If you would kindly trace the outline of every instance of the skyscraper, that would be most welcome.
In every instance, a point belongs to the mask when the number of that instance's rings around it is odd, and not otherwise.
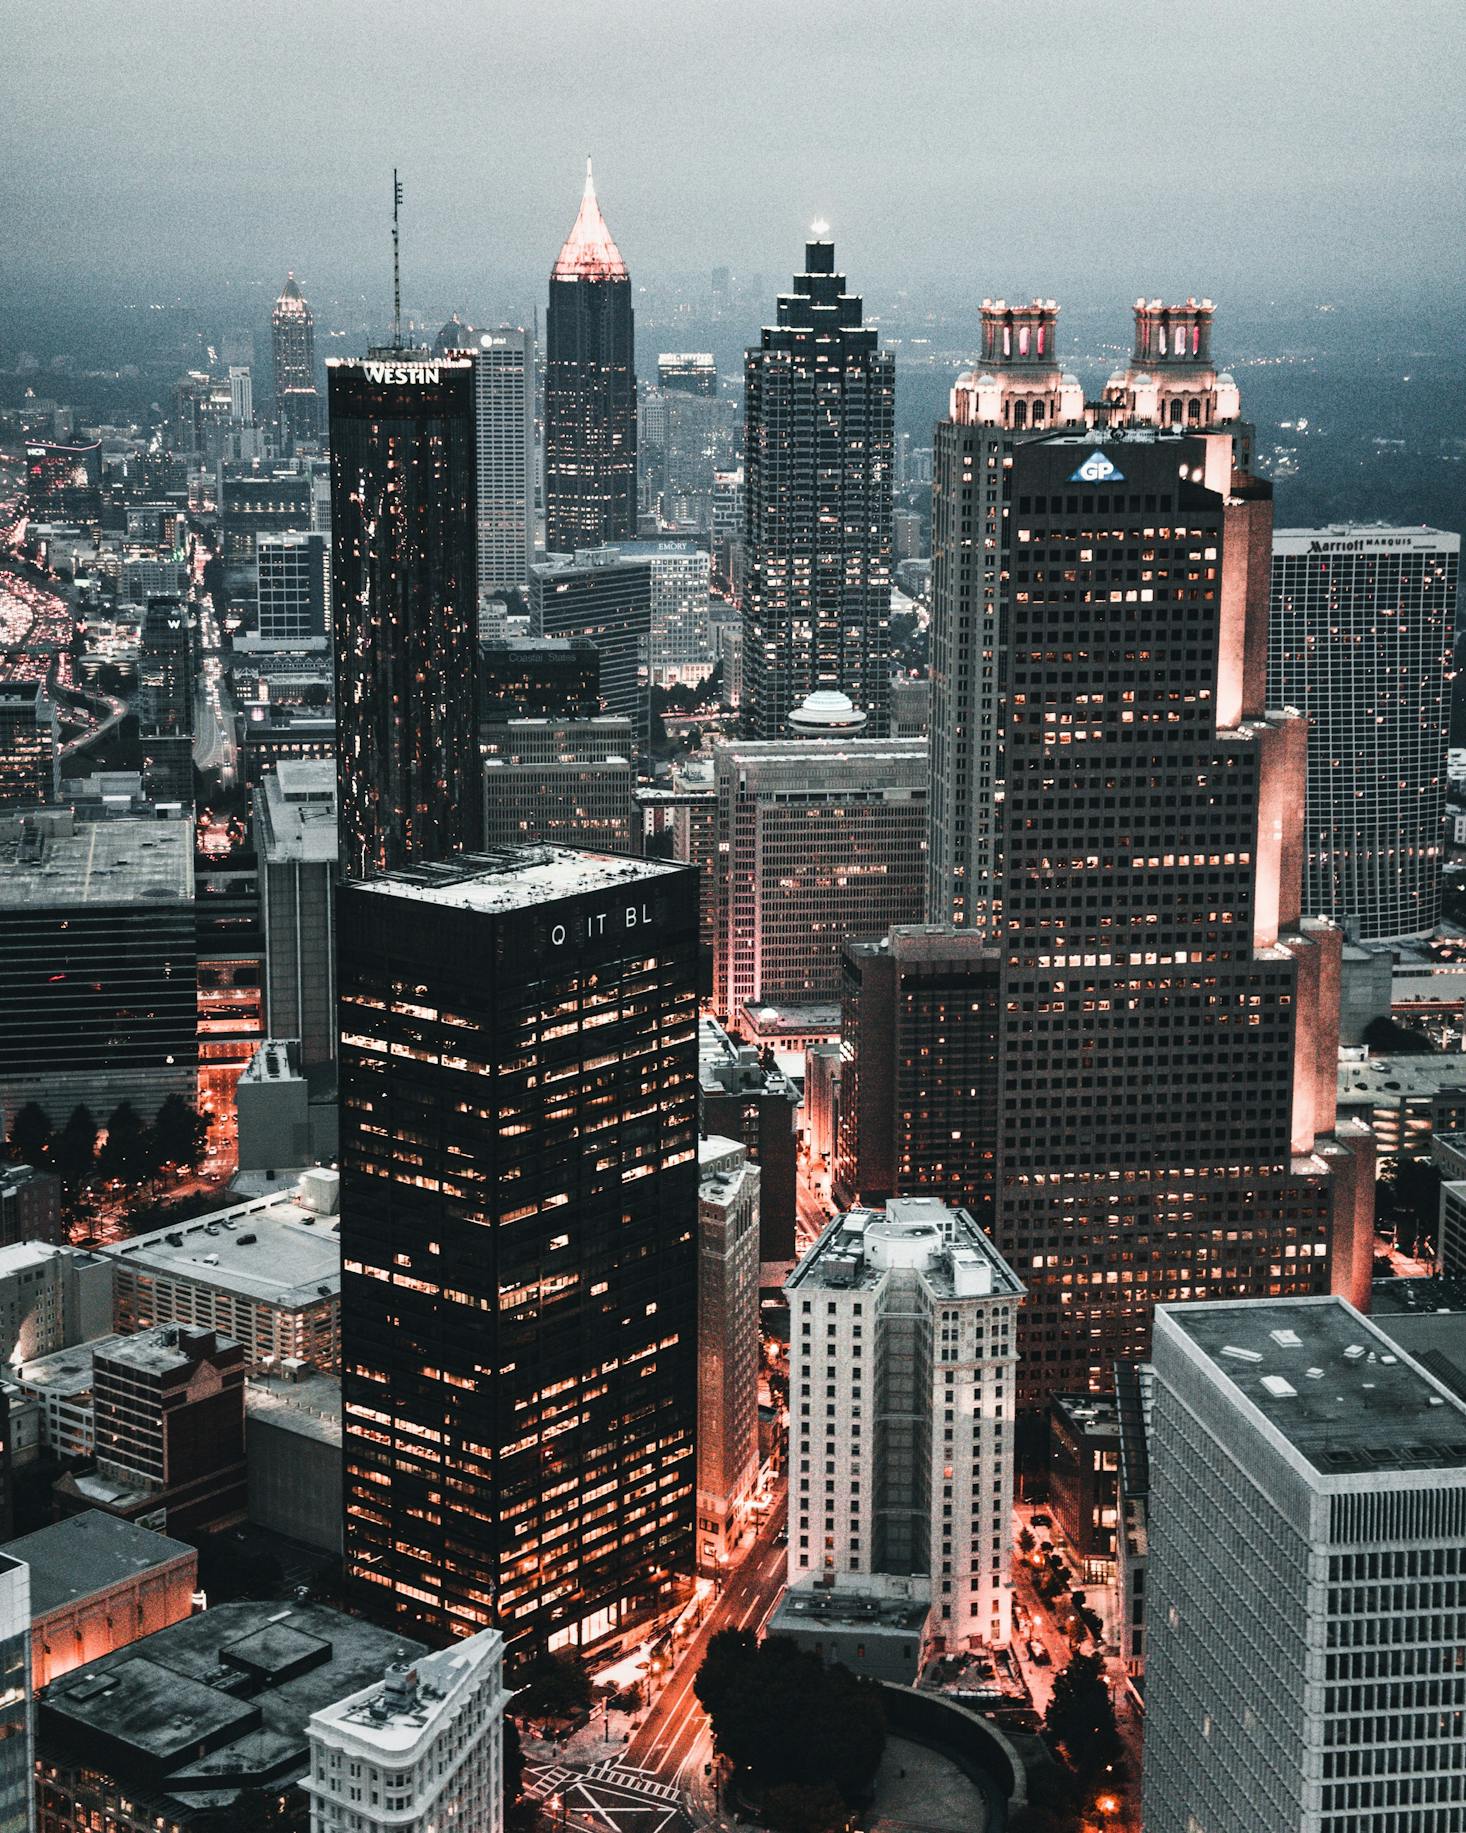
[[[1276,531],[1273,542],[1268,674],[1269,704],[1295,706],[1309,716],[1303,908],[1310,914],[1331,917],[1360,941],[1431,934],[1441,917],[1449,699],[1445,676],[1454,634],[1460,537],[1437,530],[1356,525]]]
[[[316,383],[313,315],[291,272],[272,310],[272,345],[277,419],[287,445],[318,439],[320,402]]]
[[[533,336],[521,328],[505,325],[494,331],[480,332],[453,318],[441,329],[435,346],[439,353],[467,355],[473,360],[477,447],[478,525],[478,584],[481,597],[526,585],[534,549],[535,425],[535,349]]]
[[[579,213],[551,272],[546,328],[545,417],[545,492],[547,552],[567,553],[602,542],[635,536],[637,519],[637,429],[633,306],[628,270],[601,214],[588,161],[586,183]]]
[[[1352,1305],[1328,1297],[1307,1301],[1167,1306],[1157,1312],[1149,1479],[1144,1820],[1157,1833],[1203,1827],[1209,1833],[1452,1833],[1462,1825],[1466,1750],[1466,1592],[1466,1412],[1448,1360],[1417,1361]]]
[[[889,686],[894,366],[889,354],[878,351],[876,329],[862,323],[862,302],[835,270],[833,245],[817,232],[792,292],[777,299],[777,323],[762,330],[760,347],[748,350],[745,365],[745,442],[747,574],[743,603],[743,710],[745,731],[764,740],[784,737],[789,713],[814,690],[839,689],[869,715],[869,733],[877,738],[887,731]]]
[[[997,947],[995,1100],[970,1117],[991,1136],[963,1143],[994,1170],[992,1236],[1028,1281],[1019,1403],[1104,1384],[1112,1361],[1143,1358],[1156,1301],[1367,1291],[1372,1183],[1367,1139],[1334,1125],[1339,932],[1301,917],[1301,818],[1307,728],[1296,714],[1264,711],[1270,490],[1237,465],[1247,440],[1232,382],[1208,367],[1209,306],[1137,307],[1137,346],[1182,351],[1146,372],[1135,362],[1088,411],[1053,359],[1054,306],[983,308],[984,370],[961,378],[937,438],[936,528],[940,568],[934,608],[933,816],[929,916],[962,924]]]
[[[640,748],[646,744],[650,706],[647,679],[652,626],[653,572],[649,557],[625,558],[617,547],[598,547],[536,565],[531,571],[529,603],[531,635],[536,638],[585,638],[593,642],[600,656],[600,693],[607,711],[631,721]]]
[[[481,779],[476,730],[477,594],[474,370],[468,359],[421,360],[416,353],[390,349],[368,361],[334,361],[328,365],[332,495],[332,600],[336,662],[336,706],[342,874],[349,879],[449,855],[478,841]]]
[[[696,877],[687,867],[538,846],[472,855],[341,886],[339,897],[343,1403],[346,1575],[373,1609],[457,1637],[499,1626],[511,1648],[591,1648],[671,1603],[694,1566],[697,1273]]]
[[[258,640],[261,644],[324,647],[328,621],[329,585],[328,540],[321,534],[293,531],[275,535],[260,535],[256,542]]]

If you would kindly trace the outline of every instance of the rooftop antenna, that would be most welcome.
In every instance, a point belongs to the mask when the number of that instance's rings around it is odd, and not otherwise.
[[[398,177],[398,170],[394,167],[393,178],[394,195],[392,236],[393,250],[393,280],[394,292],[393,347],[398,349],[402,348],[400,294],[399,210],[403,200],[403,189]]]

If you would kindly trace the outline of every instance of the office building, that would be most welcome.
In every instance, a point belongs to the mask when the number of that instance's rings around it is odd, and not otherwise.
[[[230,419],[235,425],[248,427],[254,424],[252,377],[249,367],[230,365],[228,372],[228,381],[230,400]]]
[[[1155,1381],[1150,1364],[1115,1364],[1115,1388],[1120,1431],[1115,1585],[1116,1613],[1115,1636],[1121,1661],[1130,1677],[1143,1677],[1150,1617],[1147,1584],[1149,1565],[1150,1444]]]
[[[477,438],[478,583],[481,596],[527,587],[535,533],[535,348],[531,333],[507,326],[478,335],[471,346]]]
[[[1357,1051],[1343,1054],[1337,1066],[1337,1111],[1370,1127],[1377,1157],[1381,1167],[1389,1168],[1403,1158],[1430,1161],[1435,1135],[1449,1135],[1466,1128],[1466,1061],[1459,1053],[1368,1057]]]
[[[245,1354],[241,1344],[210,1329],[168,1323],[132,1334],[108,1336],[64,1353],[91,1362],[92,1454],[95,1468],[65,1473],[54,1488],[58,1508],[65,1515],[93,1508],[181,1535],[233,1525],[243,1518],[245,1502],[244,1421]]]
[[[309,1365],[287,1358],[272,1371],[252,1375],[245,1388],[248,1515],[253,1524],[293,1541],[320,1548],[340,1559],[343,1543],[343,1445],[340,1377],[315,1371]]]
[[[650,568],[650,619],[648,655],[649,679],[660,685],[696,684],[712,672],[713,662],[710,615],[710,557],[707,550],[686,539],[620,543],[618,551],[623,560],[646,559]]]
[[[28,442],[25,448],[26,505],[32,522],[73,525],[92,534],[100,533],[102,464],[100,439],[84,443]]]
[[[238,727],[239,776],[251,789],[259,786],[268,771],[290,761],[334,760],[336,753],[337,726],[334,714],[324,710],[296,707],[272,701],[254,702],[242,707]]]
[[[745,1002],[835,1002],[840,994],[840,950],[847,936],[884,936],[892,925],[919,921],[925,869],[927,752],[924,741],[870,739],[838,741],[788,739],[720,744],[715,751],[718,844],[714,985],[714,1009],[735,1022]]]
[[[656,382],[644,391],[640,405],[639,454],[643,488],[642,507],[664,526],[692,526],[704,534],[711,528],[714,471],[730,460],[734,444],[730,405],[719,398],[716,364],[712,353],[663,353],[658,358]]]
[[[480,644],[481,674],[480,710],[483,721],[529,718],[587,720],[602,712],[600,696],[600,652],[589,638],[555,639],[493,637]]]
[[[254,792],[255,840],[259,871],[259,897],[264,936],[265,1023],[270,1037],[297,1040],[304,1071],[335,1062],[337,1042],[334,936],[335,883],[339,856],[335,766],[328,760],[285,760],[266,773]]]
[[[647,691],[652,617],[652,566],[646,558],[624,558],[617,548],[605,547],[578,552],[572,559],[558,558],[532,568],[529,605],[532,638],[587,638],[598,649],[601,697],[606,711],[631,721],[639,737],[648,731],[649,703]]]
[[[1466,1783],[1466,1672],[1459,1657],[1466,1626],[1462,1595],[1466,1542],[1466,1402],[1344,1300],[1323,1299],[1166,1306],[1156,1312],[1150,1490],[1144,1811],[1147,1828],[1249,1833],[1262,1826],[1284,1833],[1445,1833],[1461,1824]]]
[[[1303,908],[1307,914],[1332,918],[1354,940],[1430,935],[1440,923],[1445,841],[1446,753],[1451,705],[1447,677],[1455,629],[1460,536],[1434,529],[1351,525],[1274,532],[1268,663],[1268,704],[1295,707],[1309,717]]]
[[[297,442],[314,442],[320,434],[320,403],[316,379],[313,314],[291,272],[272,310],[272,345],[276,416],[287,450]]]
[[[443,859],[474,843],[481,825],[476,720],[477,510],[473,365],[465,359],[420,360],[401,351],[387,351],[380,360],[328,364],[332,491],[332,606],[335,632],[341,874],[351,880],[420,860]]]
[[[313,483],[310,471],[286,465],[264,466],[224,462],[221,467],[219,502],[221,555],[227,568],[241,569],[247,577],[255,562],[258,541],[262,536],[307,531],[312,527]]]
[[[1010,1537],[1014,1474],[1014,1382],[1017,1358],[1017,1315],[1025,1288],[968,1213],[930,1198],[894,1199],[884,1211],[854,1210],[835,1218],[786,1284],[790,1307],[789,1580],[791,1591],[816,1585],[881,1597],[903,1597],[928,1604],[927,1640],[938,1651],[1007,1644],[1011,1621]]]
[[[0,1833],[31,1833],[35,1825],[35,1802],[33,1708],[30,1666],[30,1573],[24,1562],[7,1553],[0,1553]]]
[[[222,1603],[74,1670],[49,1687],[38,1712],[36,1797],[42,1829],[109,1825],[113,1833],[155,1833],[159,1822],[173,1833],[207,1833],[228,1811],[247,1815],[262,1788],[279,1801],[282,1827],[306,1826],[311,1720],[318,1713],[380,1679],[390,1663],[413,1662],[426,1653],[422,1645],[322,1605],[269,1602]]]
[[[597,543],[635,536],[637,517],[637,427],[633,305],[628,269],[602,217],[588,163],[580,211],[551,272],[546,327],[544,430],[546,545],[548,553],[568,554]]]
[[[630,721],[607,715],[585,720],[514,719],[503,723],[482,722],[484,827],[482,841],[485,848],[541,842],[613,853],[638,851],[635,827],[635,743]]]
[[[316,1171],[335,1160],[340,1136],[333,1065],[319,1065],[307,1071],[302,1064],[300,1040],[266,1037],[258,1043],[234,1085],[239,1172],[264,1172],[272,1182],[283,1171],[304,1167]]]
[[[1118,1403],[1114,1394],[1052,1395],[1049,1406],[1048,1499],[1055,1523],[1079,1562],[1083,1579],[1091,1583],[1108,1583],[1114,1576],[1119,1501],[1118,1484],[1121,1434]]]
[[[696,1383],[696,881],[689,870],[665,864],[537,846],[422,866],[340,889],[342,1300],[347,1579],[365,1605],[448,1636],[499,1625],[513,1647],[588,1649],[620,1637],[677,1602],[693,1569]]]
[[[258,643],[281,647],[324,647],[329,627],[329,541],[321,534],[296,531],[277,535],[261,535],[256,542],[258,628]]]
[[[57,736],[55,709],[47,697],[42,683],[32,680],[0,682],[0,810],[33,807],[55,801]]]
[[[841,1099],[833,1188],[837,1203],[878,1205],[892,1195],[933,1195],[971,1211],[981,1224],[991,1225],[996,1148],[999,954],[978,936],[948,928],[909,926],[874,941],[847,941],[843,952],[840,1025]]]
[[[298,1186],[112,1244],[98,1250],[112,1276],[111,1316],[103,1327],[133,1334],[169,1324],[222,1333],[242,1346],[244,1367],[252,1372],[293,1358],[329,1372],[339,1368],[341,1259],[336,1172],[322,1168],[305,1172]]]
[[[869,715],[871,736],[884,737],[889,720],[894,360],[877,348],[877,330],[864,324],[862,302],[835,270],[833,245],[817,231],[792,293],[778,297],[776,324],[762,329],[760,347],[748,351],[745,364],[745,432],[747,579],[743,595],[743,722],[749,737],[782,740],[790,712],[816,689],[839,689]]]
[[[697,1553],[700,1570],[717,1573],[735,1560],[759,1474],[758,1396],[760,1324],[759,1170],[741,1142],[707,1134],[699,1142],[698,1243],[698,1352]]]
[[[703,1133],[730,1138],[742,1144],[759,1170],[760,1261],[768,1270],[764,1281],[778,1283],[791,1268],[795,1257],[799,1093],[788,1077],[754,1045],[735,1042],[715,1019],[705,1015],[699,1021],[699,1122]]]
[[[24,1164],[0,1165],[0,1248],[19,1243],[61,1243],[66,1239],[61,1214],[61,1186],[58,1176]]]
[[[31,1682],[35,1694],[68,1672],[189,1617],[198,1588],[198,1549],[153,1530],[92,1509],[5,1544],[0,1556],[22,1561],[30,1572]]]
[[[833,1168],[838,1133],[842,1080],[841,1047],[837,1040],[810,1044],[806,1049],[803,1106],[805,1136],[812,1163],[829,1171]]]
[[[502,1833],[504,1821],[503,1720],[509,1697],[503,1682],[503,1638],[495,1630],[484,1630],[453,1646],[412,1661],[394,1659],[377,1681],[313,1715],[309,1721],[310,1771],[304,1785],[311,1798],[311,1833],[443,1833],[451,1827],[474,1833]]]
[[[983,369],[960,379],[936,443],[930,918],[969,929],[999,950],[992,1237],[1026,1277],[1020,1411],[1033,1417],[1051,1393],[1103,1389],[1114,1360],[1143,1360],[1155,1302],[1366,1291],[1373,1183],[1364,1129],[1334,1124],[1340,932],[1300,913],[1306,723],[1265,707],[1270,489],[1241,468],[1249,440],[1233,382],[1210,363],[1210,306],[1137,306],[1135,359],[1088,410],[1055,360],[1056,307],[983,308]]]
[[[113,1327],[113,1271],[105,1257],[68,1246],[52,1245],[38,1241],[23,1241],[0,1249],[0,1363],[10,1367],[110,1332]]]
[[[198,1024],[192,822],[121,818],[77,828],[66,811],[49,811],[41,817],[19,819],[0,841],[0,1108],[11,1118],[27,1101],[37,1101],[59,1131],[80,1102],[102,1122],[124,1098],[148,1121],[170,1093],[192,1101],[197,1094]]]
[[[141,622],[138,659],[138,717],[141,734],[193,735],[193,701],[196,661],[193,621],[190,609],[177,598],[149,599]]]

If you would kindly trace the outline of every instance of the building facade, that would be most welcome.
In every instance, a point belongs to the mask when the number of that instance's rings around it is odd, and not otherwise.
[[[1466,1407],[1457,1394],[1345,1301],[1328,1299],[1169,1306],[1157,1311],[1150,1479],[1144,1812],[1147,1827],[1247,1833],[1263,1825],[1283,1833],[1447,1833],[1461,1824],[1466,1777],[1466,1675],[1459,1652],[1466,1635]]]
[[[29,1569],[22,1560],[0,1552],[0,1833],[32,1833],[36,1825],[35,1806],[33,1714],[30,1653],[31,1619]]]
[[[652,615],[652,568],[648,559],[624,559],[616,547],[599,547],[532,567],[529,604],[531,634],[534,639],[587,639],[595,646],[599,657],[599,693],[606,711],[631,721],[642,748],[648,735],[649,699],[647,692]]]
[[[1340,933],[1300,911],[1306,726],[1298,715],[1265,708],[1270,491],[1242,467],[1251,432],[1240,420],[1235,384],[1210,364],[1210,306],[1137,306],[1136,357],[1088,409],[1053,359],[1055,307],[983,308],[984,369],[959,380],[937,449],[930,916],[971,929],[1000,950],[992,1235],[1028,1280],[1021,1376],[1025,1415],[1054,1392],[1104,1388],[1113,1361],[1144,1359],[1155,1302],[1367,1290],[1372,1194],[1369,1141],[1356,1125],[1334,1126]]]
[[[819,238],[807,244],[805,271],[777,304],[777,317],[745,359],[745,483],[747,575],[743,598],[743,721],[751,738],[782,739],[789,713],[816,689],[839,689],[869,715],[871,736],[884,736],[888,721],[893,463],[894,363],[878,346],[876,329],[863,323],[862,301],[835,270],[833,243]]]
[[[335,885],[339,856],[335,766],[328,760],[285,760],[264,774],[254,793],[255,842],[259,868],[259,898],[264,933],[266,1029],[270,1037],[298,1040],[303,1070],[335,1063],[337,1046],[334,934]]]
[[[1431,934],[1440,922],[1445,841],[1446,758],[1450,701],[1446,676],[1454,641],[1460,536],[1438,530],[1356,525],[1274,532],[1268,668],[1268,705],[1296,707],[1309,717],[1303,910],[1333,919],[1355,941]]]
[[[790,1309],[789,1584],[792,1592],[819,1584],[859,1593],[906,1597],[929,1604],[928,1642],[947,1651],[1008,1643],[1013,1588],[1009,1569],[1014,1468],[1014,1396],[1021,1283],[967,1213],[930,1198],[896,1199],[884,1211],[854,1210],[836,1217],[787,1282]]]
[[[320,403],[316,380],[313,314],[291,272],[272,310],[272,347],[276,416],[286,446],[317,440],[320,433]]]
[[[55,801],[57,736],[55,711],[40,682],[33,681],[0,682],[0,810],[34,807]]]
[[[696,1395],[696,882],[684,867],[537,847],[423,867],[341,890],[338,954],[342,1023],[343,1402],[347,1579],[370,1607],[454,1636],[500,1626],[512,1647],[573,1649],[605,1644],[676,1601],[693,1569]]]
[[[304,1785],[311,1799],[310,1833],[442,1833],[453,1827],[480,1833],[503,1833],[503,1715],[510,1696],[503,1684],[503,1639],[495,1630],[484,1630],[451,1648],[427,1655],[417,1662],[393,1661],[380,1680],[313,1715],[309,1722],[310,1769]]]
[[[699,1143],[698,1250],[699,1257],[698,1310],[697,1556],[700,1570],[718,1573],[734,1560],[759,1474],[758,1416],[760,1251],[759,1204],[760,1171],[741,1142],[708,1134]]]
[[[546,550],[566,555],[601,542],[635,536],[637,517],[637,426],[633,304],[628,270],[600,211],[588,161],[586,183],[579,213],[551,272],[547,315],[544,424]]]
[[[735,1019],[747,1000],[838,1001],[841,946],[848,936],[883,936],[892,925],[919,920],[925,867],[927,753],[923,740],[787,740],[718,745],[715,755],[717,825],[714,1007],[721,1014]]]
[[[473,362],[476,427],[478,584],[480,599],[527,585],[535,532],[535,476],[536,351],[533,334],[509,325],[481,333],[451,321],[438,338],[439,351],[467,355]]]
[[[335,631],[340,871],[348,878],[448,856],[474,843],[481,823],[476,723],[477,598],[475,406],[473,365],[465,359],[420,360],[410,352],[388,351],[378,360],[329,364],[332,501],[332,602]]]
[[[329,626],[329,582],[328,541],[324,535],[302,531],[296,531],[261,537],[256,541],[258,636],[260,643],[285,647],[324,646]]]
[[[484,847],[489,848],[542,842],[616,853],[637,851],[634,821],[635,741],[629,720],[606,715],[586,720],[515,719],[503,723],[483,722],[479,730],[484,751]]]

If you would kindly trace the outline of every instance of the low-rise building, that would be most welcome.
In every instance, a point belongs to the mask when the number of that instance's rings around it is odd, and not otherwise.
[[[284,1536],[340,1555],[343,1543],[342,1418],[340,1377],[313,1370],[287,1359],[275,1372],[251,1376],[245,1395],[248,1514],[251,1522]]]
[[[88,1510],[5,1544],[4,1555],[24,1561],[30,1570],[32,1683],[37,1692],[66,1673],[190,1616],[198,1586],[198,1549],[154,1531],[97,1510]]]
[[[8,1246],[20,1242],[45,1242],[55,1244],[65,1240],[61,1212],[61,1184],[57,1176],[23,1164],[0,1167],[0,1245]]]
[[[337,1208],[340,1176],[333,1169],[308,1169],[296,1187],[102,1248],[115,1267],[115,1326],[128,1333],[167,1323],[222,1331],[242,1345],[247,1366],[256,1371],[291,1358],[330,1372],[339,1369],[341,1256]]]
[[[39,1242],[21,1242],[0,1249],[0,1361],[8,1367],[38,1358],[111,1331],[113,1318],[112,1265],[104,1256],[78,1249]]]
[[[270,1602],[222,1603],[67,1674],[50,1685],[37,1713],[37,1805],[42,1829],[107,1826],[110,1833],[191,1833],[215,1825],[220,1812],[263,1790],[284,1803],[282,1826],[299,1829],[306,1825],[311,1718],[377,1681],[389,1664],[415,1661],[425,1653],[421,1644],[323,1606]]]
[[[913,1686],[920,1671],[929,1606],[925,1598],[871,1595],[845,1586],[832,1588],[807,1580],[785,1591],[769,1625],[769,1634],[788,1638],[830,1664],[838,1663],[858,1675],[903,1686]]]
[[[485,1630],[416,1661],[395,1657],[380,1679],[313,1715],[309,1722],[310,1770],[303,1784],[311,1800],[310,1833],[442,1833],[451,1828],[467,1833],[503,1833],[503,1717],[508,1698],[503,1681],[503,1639],[496,1630]]]
[[[1111,1576],[1116,1542],[1120,1429],[1117,1405],[1113,1394],[1059,1394],[1050,1398],[1048,1463],[1049,1499],[1058,1523],[1084,1568],[1085,1579],[1104,1583]]]

